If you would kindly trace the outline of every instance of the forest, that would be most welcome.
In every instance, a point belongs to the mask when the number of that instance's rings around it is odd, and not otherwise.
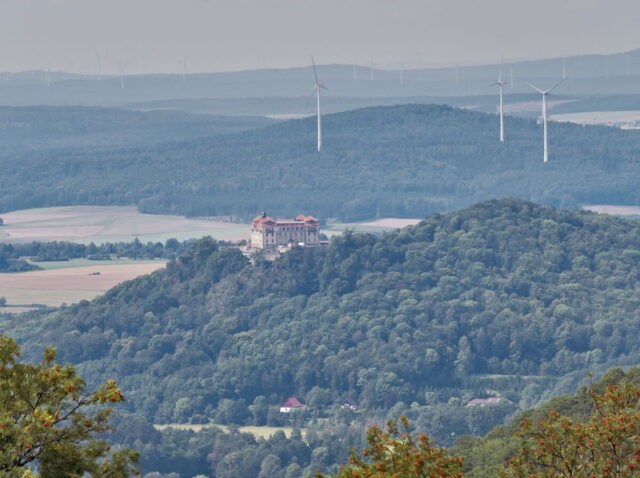
[[[0,320],[0,327],[35,352],[50,344],[59,347],[61,360],[74,363],[91,384],[115,377],[128,399],[125,409],[149,423],[211,423],[245,425],[286,425],[309,428],[320,437],[333,433],[344,437],[339,446],[319,452],[327,466],[343,461],[349,444],[358,444],[366,424],[405,413],[418,428],[448,446],[460,435],[482,435],[514,413],[557,394],[575,390],[589,372],[600,373],[612,366],[636,363],[640,357],[638,341],[640,281],[636,268],[640,252],[640,222],[603,215],[558,209],[514,198],[480,203],[456,212],[429,216],[419,224],[379,236],[349,232],[333,239],[327,248],[296,248],[272,263],[256,257],[253,265],[236,248],[222,247],[209,237],[196,242],[161,271],[124,283],[91,302],[82,302],[50,313],[34,312],[17,322],[8,316]],[[293,395],[307,405],[303,413],[279,414],[278,405]],[[489,407],[464,406],[473,398],[501,397],[500,404]],[[342,405],[353,402],[355,410]]]
[[[315,119],[309,118],[281,122],[246,131],[189,138],[180,137],[162,129],[157,136],[167,139],[159,143],[93,147],[89,134],[84,147],[60,147],[0,154],[0,212],[27,208],[68,205],[136,205],[141,212],[205,216],[224,215],[247,219],[264,210],[281,217],[294,216],[303,211],[324,219],[337,218],[346,221],[377,217],[419,217],[460,208],[484,200],[505,197],[518,197],[553,206],[575,208],[585,204],[638,204],[640,195],[635,179],[640,172],[638,157],[640,133],[610,128],[550,122],[550,162],[542,162],[542,130],[534,119],[506,118],[506,144],[497,141],[498,119],[496,115],[436,105],[401,105],[389,107],[371,107],[323,117],[324,149],[319,155],[315,150]]]

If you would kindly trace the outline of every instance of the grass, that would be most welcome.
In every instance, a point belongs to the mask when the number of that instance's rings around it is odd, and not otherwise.
[[[259,426],[241,426],[237,429],[243,433],[250,433],[256,438],[262,438],[267,439],[277,432],[280,431],[284,432],[287,437],[290,437],[293,429],[292,427],[281,427]],[[162,430],[168,428],[173,428],[183,430],[191,430],[197,432],[205,428],[217,427],[225,432],[229,433],[229,427],[225,425],[215,424],[166,424],[162,425],[154,425],[155,429]],[[306,435],[306,429],[300,429],[303,437]]]

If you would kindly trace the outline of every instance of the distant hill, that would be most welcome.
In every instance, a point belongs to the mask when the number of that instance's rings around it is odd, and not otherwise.
[[[0,155],[0,211],[59,205],[137,205],[144,212],[195,215],[232,215],[249,218],[264,210],[276,216],[292,216],[306,211],[319,217],[352,220],[380,216],[393,217],[422,217],[434,211],[454,210],[484,199],[513,196],[558,206],[577,207],[583,204],[639,204],[640,195],[636,179],[640,174],[640,133],[609,128],[550,123],[550,163],[542,163],[542,131],[534,120],[507,118],[505,144],[497,142],[498,116],[437,105],[405,105],[369,108],[324,116],[324,149],[320,155],[315,150],[315,118],[282,122],[256,130],[165,144],[112,149],[78,148]]]
[[[255,117],[198,116],[181,112],[171,111],[136,112],[116,109],[89,107],[57,107],[35,106],[33,107],[0,107],[0,155],[28,151],[66,150],[80,148],[105,148],[138,146],[156,144],[168,141],[187,140],[241,131],[255,128],[269,124],[267,119]]]
[[[326,64],[318,66],[319,75],[329,86],[328,96],[365,98],[414,97],[458,97],[484,95],[490,89],[488,84],[495,81],[501,68],[510,93],[528,93],[532,91],[527,82],[537,83],[550,86],[566,74],[570,80],[556,92],[564,94],[581,95],[640,94],[640,48],[609,55],[582,55],[559,58],[507,62],[501,66],[498,61],[484,65],[461,65],[457,67],[426,67],[414,62],[407,62],[401,78],[400,64],[374,65],[372,73],[369,63],[356,65],[354,78],[354,65]],[[281,69],[260,69],[231,72],[188,74],[184,82],[182,74],[126,74],[124,89],[119,76],[103,76],[100,82],[97,77],[56,72],[49,73],[50,86],[47,86],[47,73],[42,71],[0,74],[0,104],[17,106],[47,104],[58,105],[114,106],[137,102],[176,100],[247,98],[266,97],[302,97],[310,95],[313,85],[313,71],[309,65],[304,67]]]
[[[431,216],[419,224],[380,237],[349,233],[335,238],[327,248],[292,250],[274,263],[259,261],[253,266],[234,248],[221,248],[209,238],[201,240],[164,270],[120,285],[94,301],[67,307],[47,315],[22,316],[20,323],[10,318],[1,323],[2,330],[21,340],[33,354],[49,342],[59,346],[63,360],[79,364],[83,374],[93,382],[116,377],[129,397],[130,409],[156,422],[182,422],[213,419],[244,423],[250,416],[248,406],[257,400],[274,405],[293,395],[312,405],[320,417],[333,405],[350,398],[366,416],[401,412],[410,404],[419,426],[446,440],[450,433],[483,433],[515,409],[511,406],[477,412],[465,419],[464,401],[497,390],[516,404],[533,404],[555,385],[571,389],[590,372],[614,364],[638,363],[640,347],[637,341],[640,280],[636,271],[640,248],[640,223],[592,213],[560,210],[509,199],[482,203],[455,213]],[[449,403],[439,412],[452,418],[448,427],[435,427],[434,403]]]

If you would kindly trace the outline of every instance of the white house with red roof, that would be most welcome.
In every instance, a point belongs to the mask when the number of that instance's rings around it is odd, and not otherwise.
[[[303,409],[306,406],[295,397],[289,397],[280,407],[280,413],[290,413],[294,411]]]
[[[273,219],[265,213],[254,218],[251,224],[251,248],[269,251],[276,251],[278,247],[282,247],[290,245],[309,247],[314,247],[319,245],[319,223],[318,219],[312,216],[299,215],[294,219]]]

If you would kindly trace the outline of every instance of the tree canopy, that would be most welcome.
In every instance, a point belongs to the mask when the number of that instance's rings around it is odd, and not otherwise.
[[[114,381],[109,381],[92,392],[87,391],[85,384],[72,365],[61,366],[55,363],[56,355],[55,349],[47,348],[40,363],[36,365],[20,362],[20,347],[12,340],[5,336],[0,336],[0,476],[9,478],[16,477],[32,477],[51,478],[63,476],[79,478],[87,474],[93,478],[123,478],[138,473],[134,466],[138,459],[138,454],[128,449],[112,450],[106,441],[98,439],[97,435],[109,430],[108,420],[113,410],[107,406],[123,402],[123,396]]]

